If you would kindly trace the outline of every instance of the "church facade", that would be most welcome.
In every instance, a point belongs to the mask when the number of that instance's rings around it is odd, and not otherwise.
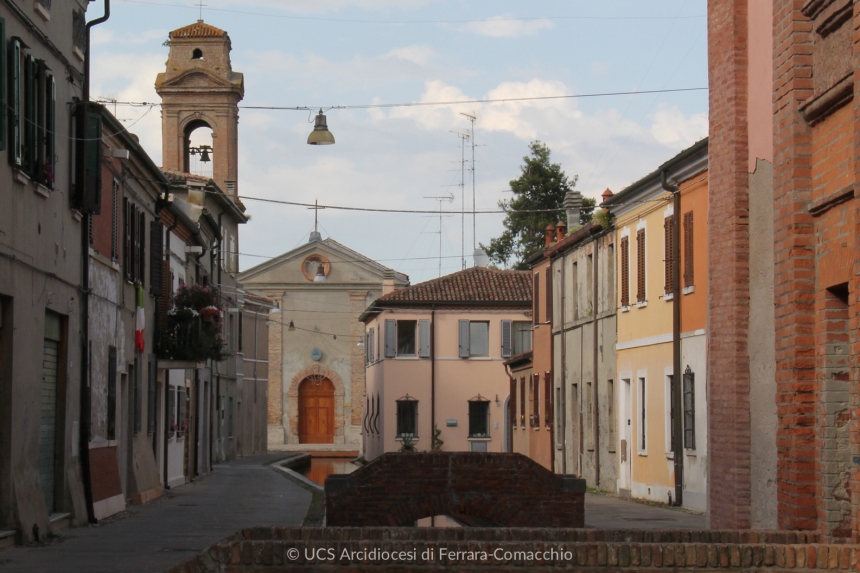
[[[278,302],[280,308],[271,313],[269,326],[268,450],[303,450],[360,451],[365,382],[363,325],[357,320],[371,302],[386,293],[408,286],[408,278],[344,246],[330,238],[324,240],[314,231],[309,242],[291,251],[243,272],[239,277],[245,289]]]

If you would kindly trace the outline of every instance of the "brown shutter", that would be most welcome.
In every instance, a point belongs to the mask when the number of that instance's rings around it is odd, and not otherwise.
[[[546,291],[546,297],[545,308],[546,322],[551,323],[552,321],[553,304],[552,279],[552,268],[551,265],[546,267],[545,274],[545,279],[546,283],[545,287]]]
[[[539,320],[540,292],[539,290],[540,284],[540,277],[539,273],[535,273],[533,280],[533,323],[538,325]]]
[[[674,215],[664,218],[664,278],[665,282],[664,289],[665,294],[673,293],[674,275],[673,247],[674,237]]]
[[[547,426],[551,425],[553,421],[552,392],[552,376],[551,372],[546,372],[544,376],[544,403],[546,423]]]
[[[645,302],[646,298],[645,285],[645,230],[640,228],[637,232],[637,302]]]
[[[163,279],[162,275],[163,268],[162,264],[163,260],[163,244],[164,228],[161,222],[157,220],[153,220],[150,224],[150,290],[153,295],[160,296],[163,292]]]
[[[525,377],[521,377],[520,382],[520,424],[523,428],[526,425],[525,420],[526,405],[525,398],[526,390],[525,381]]]
[[[139,245],[138,250],[138,263],[139,267],[138,272],[138,279],[142,285],[145,285],[146,273],[146,219],[144,211],[139,211],[138,238]]]
[[[694,283],[693,250],[693,211],[684,214],[683,225],[684,223],[684,233],[683,237],[684,241],[684,287],[692,287]]]
[[[166,260],[159,261],[159,267],[161,270],[161,293],[158,300],[159,327],[163,329],[168,327],[168,312],[172,305],[172,274],[170,271],[170,263]],[[155,266],[153,260],[153,268]]]
[[[533,401],[534,427],[540,427],[540,375],[539,373],[534,373],[533,378]]]
[[[123,243],[121,264],[123,265],[124,276],[126,280],[132,280],[133,267],[132,258],[132,227],[133,225],[130,213],[130,204],[127,198],[123,198],[122,217],[123,239]]]
[[[629,253],[629,237],[621,237],[621,306],[625,307],[629,306]]]

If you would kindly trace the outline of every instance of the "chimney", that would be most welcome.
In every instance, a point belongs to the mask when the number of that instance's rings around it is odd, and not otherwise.
[[[604,203],[610,199],[614,196],[613,192],[608,188],[602,193],[601,198]],[[606,212],[608,213],[609,211],[609,207],[605,207]]]
[[[570,228],[580,225],[581,209],[583,200],[582,199],[582,194],[578,191],[572,189],[567,191],[564,200],[563,205],[565,209],[567,217],[567,223]]]
[[[560,241],[566,236],[567,228],[566,224],[562,220],[556,224],[557,236],[557,240]]]
[[[545,247],[549,247],[553,243],[555,234],[555,227],[551,224],[549,224],[546,229],[545,242]]]
[[[386,269],[383,274],[382,289],[382,294],[383,296],[395,291],[396,290],[394,278],[395,278],[394,271],[391,269]]]

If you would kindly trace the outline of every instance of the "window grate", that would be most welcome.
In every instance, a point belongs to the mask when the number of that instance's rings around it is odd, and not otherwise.
[[[489,438],[489,408],[490,402],[479,397],[469,402],[469,438]]]
[[[408,396],[408,393],[406,397],[397,401],[397,438],[414,438],[417,434],[418,401]]]
[[[695,451],[695,376],[688,365],[683,375],[684,441],[684,447]]]

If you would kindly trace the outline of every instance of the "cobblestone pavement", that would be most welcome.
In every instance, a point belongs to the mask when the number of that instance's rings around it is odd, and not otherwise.
[[[263,463],[285,457],[283,453],[245,458],[216,466],[214,472],[205,478],[168,491],[164,497],[144,506],[130,506],[128,513],[98,526],[71,528],[60,532],[60,538],[44,546],[16,547],[0,552],[0,573],[152,573],[164,571],[244,527],[258,525],[298,526],[302,523],[311,499],[310,493]]]
[[[585,527],[605,529],[679,529],[702,530],[708,529],[706,516],[681,509],[646,504],[605,494],[586,493],[585,502]]]

